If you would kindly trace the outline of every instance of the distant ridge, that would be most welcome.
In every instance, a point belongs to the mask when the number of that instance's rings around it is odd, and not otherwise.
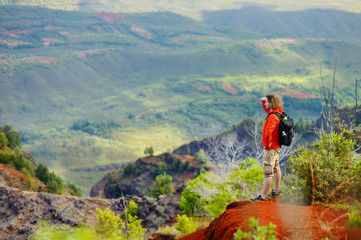
[[[203,19],[205,23],[219,26],[234,27],[250,31],[261,33],[268,37],[304,37],[327,38],[340,39],[358,44],[360,44],[361,30],[359,26],[361,19],[361,14],[336,10],[314,9],[299,11],[273,11],[268,8],[262,7],[250,6],[237,10],[208,11],[203,13]]]

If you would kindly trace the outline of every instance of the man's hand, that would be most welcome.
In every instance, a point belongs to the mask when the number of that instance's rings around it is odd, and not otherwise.
[[[265,97],[260,98],[261,101],[266,101],[268,99]]]

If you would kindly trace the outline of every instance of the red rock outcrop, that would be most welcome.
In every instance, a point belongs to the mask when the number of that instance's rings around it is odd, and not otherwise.
[[[252,203],[247,201],[233,203],[228,206],[226,211],[212,221],[208,227],[181,238],[178,240],[233,240],[234,234],[239,227],[244,231],[249,231],[248,219],[251,217],[259,219],[259,225],[267,225],[271,222],[276,225],[276,237],[279,239],[322,239],[327,237],[330,239],[346,239],[347,233],[347,223],[348,217],[346,212],[342,211],[338,211],[322,205],[302,206],[291,205],[282,203],[269,201]]]

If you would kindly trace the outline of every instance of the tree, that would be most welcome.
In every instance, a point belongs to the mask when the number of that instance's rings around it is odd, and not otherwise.
[[[8,144],[8,139],[7,139],[5,134],[4,132],[0,132],[0,147],[3,148],[7,146]]]
[[[254,117],[250,119],[246,119],[244,122],[245,129],[247,133],[251,138],[253,141],[255,146],[254,150],[255,150],[253,157],[257,162],[261,162],[262,160],[263,151],[262,140],[262,123],[263,123],[259,117]]]
[[[155,178],[159,175],[166,174],[168,168],[166,163],[162,162],[158,162],[155,170],[153,174],[154,179]]]
[[[238,140],[237,133],[233,132],[230,132],[216,137],[208,138],[207,141],[207,147],[204,151],[213,164],[219,169],[222,174],[228,174],[232,169],[234,167],[242,161],[242,154],[244,149],[246,145],[245,143]]]
[[[288,200],[293,202],[310,204],[315,202],[328,203],[334,203],[341,202],[346,199],[359,199],[361,190],[361,164],[360,157],[353,155],[353,151],[356,143],[354,133],[345,128],[339,133],[335,132],[331,134],[323,132],[320,139],[313,144],[313,148],[300,147],[297,151],[297,155],[291,156],[290,161],[290,168],[291,174],[285,178],[283,190],[286,196],[293,196]],[[295,191],[304,193],[295,195],[293,194]]]
[[[13,130],[12,131],[12,126],[8,124],[4,125],[6,126],[0,126],[0,132],[3,132],[8,140],[8,142],[7,146],[11,147],[9,148],[14,148],[18,146],[20,146],[21,142],[20,134],[17,131]]]
[[[154,151],[153,147],[146,147],[144,151],[144,154],[147,155],[149,154],[151,157],[153,155]]]
[[[153,183],[153,185],[151,189],[150,190],[150,196],[154,198],[156,198],[161,195],[167,195],[172,193],[173,191],[174,193],[174,187],[172,183],[172,176],[165,174],[161,174],[163,175],[158,175]]]
[[[337,56],[335,59],[332,87],[332,92],[330,89],[326,89],[322,72],[322,65],[320,66],[321,88],[321,98],[323,102],[322,103],[322,110],[321,114],[322,118],[322,122],[321,131],[324,131],[329,134],[332,134],[334,130],[334,119],[335,115],[334,108],[335,86],[336,76]]]

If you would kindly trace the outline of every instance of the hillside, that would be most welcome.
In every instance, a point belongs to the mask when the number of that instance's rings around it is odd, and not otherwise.
[[[311,10],[295,12],[295,18],[286,12],[268,10],[261,22],[282,22],[281,32],[253,21],[259,12],[249,11],[242,20],[251,24],[236,26],[238,13],[230,14],[234,20],[232,24],[224,23],[223,16],[229,12],[204,13],[207,18],[205,22],[197,21],[171,12],[124,13],[59,11],[41,8],[8,6],[0,6],[0,95],[0,124],[10,123],[20,131],[24,149],[29,150],[39,163],[45,164],[64,178],[81,186],[83,193],[87,194],[92,186],[104,176],[105,171],[78,171],[104,165],[111,166],[126,164],[144,156],[143,152],[146,147],[153,146],[156,154],[168,152],[187,142],[217,134],[248,117],[253,118],[260,112],[258,98],[268,92],[275,91],[283,95],[287,112],[297,120],[301,118],[309,123],[319,116],[321,105],[319,98],[320,64],[327,84],[332,80],[335,53],[338,57],[336,101],[341,104],[354,104],[354,80],[359,74],[361,47],[353,42],[358,36],[358,30],[349,28],[359,22],[358,14],[338,11]],[[313,19],[326,19],[315,26],[302,21],[302,16]],[[327,26],[332,18],[335,22],[336,29]],[[298,28],[302,22],[302,31],[296,34],[292,29]],[[264,32],[266,28],[271,32]]]
[[[103,210],[107,208],[113,212],[121,216],[124,211],[121,200],[111,199],[82,198],[44,193],[28,192],[13,188],[0,186],[0,239],[29,239],[36,231],[37,225],[42,221],[48,221],[53,225],[61,225],[65,228],[77,227],[86,225],[93,227],[97,225],[97,215],[96,208]],[[139,218],[142,219],[142,225],[149,230],[147,236],[166,223],[169,224],[174,223],[174,219],[177,213],[180,214],[175,205],[169,202],[169,198],[165,197],[156,200],[148,198],[134,198],[130,197],[125,200],[128,201],[133,200],[138,204]]]
[[[100,11],[104,11],[108,12],[112,11],[121,12],[137,12],[160,11],[170,11],[200,20],[202,19],[202,12],[229,9],[237,9],[249,5],[250,1],[230,0],[225,1],[209,0],[189,0],[185,1],[181,0],[175,0],[171,1],[165,0],[145,0],[133,1],[129,0],[113,1],[95,0],[90,2],[82,0],[68,0],[64,1],[44,0],[30,1],[32,0],[0,0],[0,4],[11,4],[44,7],[52,9],[83,11],[91,12]],[[361,4],[357,1],[347,0],[343,0],[341,5],[340,1],[332,0],[320,0],[316,2],[315,1],[307,0],[300,2],[294,2],[278,0],[253,0],[251,3],[255,5],[260,5],[274,10],[281,11],[303,10],[313,8],[335,9],[354,12],[361,12]]]

